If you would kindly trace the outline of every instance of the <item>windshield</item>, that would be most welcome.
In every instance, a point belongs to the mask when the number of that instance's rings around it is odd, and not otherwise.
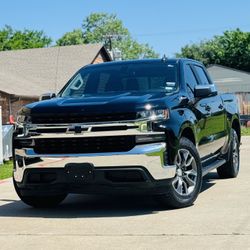
[[[120,63],[114,64],[104,63],[101,65],[83,68],[69,81],[65,88],[61,91],[60,95],[63,97],[82,97],[92,95],[96,95],[112,93],[131,92],[154,92],[163,91],[167,93],[173,93],[177,88],[177,68],[175,63],[170,64],[166,62],[158,61],[157,62],[143,63],[145,62],[135,63]]]

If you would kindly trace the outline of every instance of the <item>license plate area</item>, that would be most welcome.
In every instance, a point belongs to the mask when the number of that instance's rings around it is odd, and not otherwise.
[[[67,180],[70,183],[84,183],[93,181],[94,177],[94,168],[93,164],[87,163],[69,163],[65,165],[65,168]]]

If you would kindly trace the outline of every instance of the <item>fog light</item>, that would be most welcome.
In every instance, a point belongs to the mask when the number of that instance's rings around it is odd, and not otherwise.
[[[18,167],[22,168],[25,164],[24,165],[24,160],[22,156],[21,158],[19,158],[16,160]]]

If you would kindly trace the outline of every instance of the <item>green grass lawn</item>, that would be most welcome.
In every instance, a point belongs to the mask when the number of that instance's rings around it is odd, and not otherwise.
[[[241,127],[241,132],[242,136],[250,136],[250,127],[246,128],[248,127]]]
[[[0,180],[8,178],[10,178],[12,175],[13,164],[12,161],[7,161],[9,162],[6,162],[2,165],[0,165]]]

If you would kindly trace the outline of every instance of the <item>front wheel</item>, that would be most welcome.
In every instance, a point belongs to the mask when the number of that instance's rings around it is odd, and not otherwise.
[[[66,198],[67,194],[56,195],[40,196],[26,196],[22,195],[13,177],[13,182],[15,190],[20,199],[26,204],[33,207],[38,208],[48,208],[57,206],[60,203]]]
[[[188,139],[184,137],[180,139],[180,143],[178,151],[175,157],[176,173],[175,177],[171,180],[167,188],[166,193],[157,197],[161,204],[168,207],[173,208],[180,208],[189,206],[193,204],[197,197],[200,191],[202,183],[202,174],[201,163],[199,155],[196,148],[192,142]]]

